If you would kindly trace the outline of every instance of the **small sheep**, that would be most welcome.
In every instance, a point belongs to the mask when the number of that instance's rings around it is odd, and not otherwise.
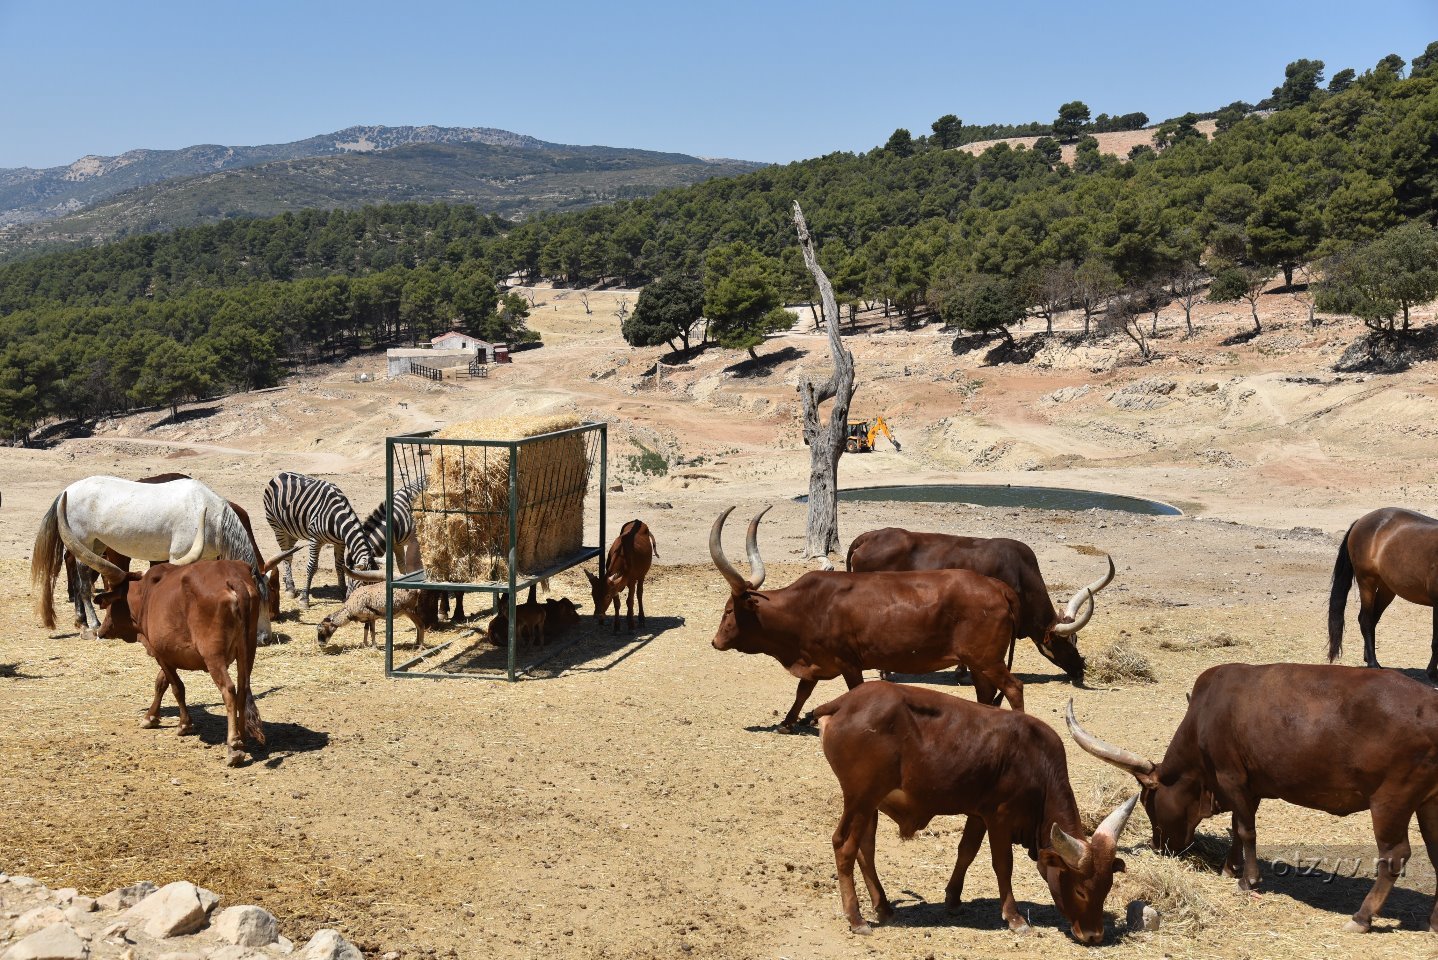
[[[376,646],[376,621],[385,618],[385,583],[369,583],[356,588],[350,595],[340,610],[325,617],[317,626],[317,644],[323,649],[335,630],[351,622],[363,623],[365,647]],[[421,590],[397,589],[394,593],[394,611],[396,615],[405,615],[416,627],[416,646],[423,647],[425,628],[420,608]]]

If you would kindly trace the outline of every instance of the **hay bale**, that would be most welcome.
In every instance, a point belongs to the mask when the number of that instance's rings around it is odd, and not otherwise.
[[[1116,643],[1087,661],[1086,675],[1088,679],[1101,685],[1156,682],[1156,673],[1148,658],[1120,643]]]
[[[417,533],[428,577],[436,581],[463,582],[505,581],[509,576],[509,448],[434,445],[425,490],[416,497],[413,506]],[[572,434],[519,447],[516,484],[517,515],[516,576],[535,574],[583,547],[584,505],[589,476],[586,434]],[[447,426],[435,435],[439,439],[516,440],[580,426],[583,421],[572,415],[466,421]]]

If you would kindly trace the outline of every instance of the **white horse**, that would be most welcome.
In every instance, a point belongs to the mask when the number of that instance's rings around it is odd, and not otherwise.
[[[262,601],[267,601],[268,586],[246,531],[228,502],[198,480],[177,480],[161,484],[144,484],[109,476],[93,476],[67,486],[47,511],[35,540],[31,568],[32,586],[39,588],[36,610],[46,628],[55,628],[53,581],[61,566],[64,543],[60,532],[63,523],[66,537],[101,555],[106,548],[129,558],[184,565],[203,559],[235,559],[252,566]],[[99,628],[88,578],[78,577],[79,602],[90,630]],[[269,642],[268,602],[262,602],[259,642]]]

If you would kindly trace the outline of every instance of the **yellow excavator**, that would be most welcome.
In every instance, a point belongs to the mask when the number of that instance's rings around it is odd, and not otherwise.
[[[873,452],[880,432],[887,437],[897,451],[903,449],[890,430],[888,425],[882,416],[876,416],[871,419],[863,420],[848,420],[847,427],[846,451],[852,453]]]

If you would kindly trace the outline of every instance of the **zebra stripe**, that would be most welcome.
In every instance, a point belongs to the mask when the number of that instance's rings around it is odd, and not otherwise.
[[[394,534],[392,538],[386,537],[385,527],[386,505],[382,500],[361,525],[375,555],[382,557],[387,549],[395,549],[398,555],[399,549],[414,536],[413,498],[423,491],[427,480],[422,476],[394,492]]]
[[[321,547],[327,543],[335,547],[337,569],[343,561],[339,555],[342,548],[349,565],[356,569],[372,569],[375,565],[371,544],[350,502],[335,484],[293,472],[283,472],[271,480],[265,490],[263,501],[265,516],[283,553],[299,541],[310,541],[305,587],[300,596],[301,607],[307,605]],[[290,561],[282,563],[285,587],[295,593]],[[336,570],[342,588],[345,583],[343,570]]]

